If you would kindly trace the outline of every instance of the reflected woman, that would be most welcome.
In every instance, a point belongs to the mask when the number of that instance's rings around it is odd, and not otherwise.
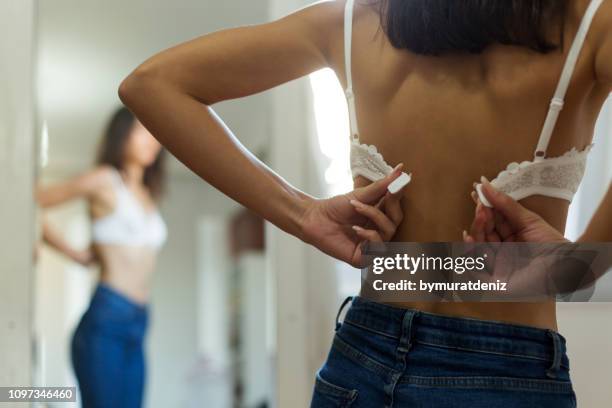
[[[164,184],[164,152],[160,145],[128,109],[122,107],[112,117],[101,144],[95,168],[65,182],[49,187],[38,188],[37,200],[44,209],[78,199],[87,199],[92,227],[92,249],[84,251],[74,250],[46,223],[43,230],[44,239],[51,246],[79,263],[88,264],[95,260],[100,266],[100,278],[88,308],[81,319],[72,339],[71,350],[72,361],[81,392],[83,407],[141,407],[145,378],[145,366],[143,344],[148,318],[147,304],[149,296],[151,275],[155,268],[157,255],[166,238],[166,226],[157,208]]]

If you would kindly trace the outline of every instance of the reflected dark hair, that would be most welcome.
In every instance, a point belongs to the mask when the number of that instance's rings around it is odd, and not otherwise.
[[[120,107],[113,115],[107,127],[103,138],[99,147],[96,164],[101,165],[110,165],[120,171],[124,170],[124,152],[126,144],[137,119],[126,107]],[[158,201],[163,194],[165,185],[165,151],[162,147],[155,161],[145,169],[143,182],[154,200]]]
[[[383,0],[377,0],[383,29],[394,47],[400,49],[407,49],[417,54],[436,55],[452,52],[480,53],[488,46],[494,43],[510,45],[524,46],[541,53],[546,53],[563,47],[563,36],[568,0]],[[549,28],[558,26],[560,31],[558,43],[549,41]]]

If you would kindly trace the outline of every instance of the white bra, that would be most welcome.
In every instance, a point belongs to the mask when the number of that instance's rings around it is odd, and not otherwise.
[[[92,239],[93,243],[151,247],[157,250],[163,245],[167,237],[167,228],[161,216],[157,210],[151,212],[146,210],[125,184],[119,172],[113,171],[113,182],[116,194],[116,204],[115,209],[112,213],[94,221],[92,227]]]
[[[492,185],[517,200],[536,194],[571,201],[576,192],[584,174],[587,156],[593,145],[589,145],[581,151],[574,148],[561,156],[546,158],[546,152],[560,112],[563,107],[564,99],[580,53],[590,26],[595,15],[603,0],[591,0],[569,52],[557,87],[551,103],[535,152],[533,161],[524,161],[520,163],[511,163],[491,181]],[[345,11],[344,29],[345,41],[345,61],[347,84],[345,92],[348,104],[351,135],[351,170],[353,177],[362,176],[371,181],[382,179],[392,171],[392,167],[386,162],[375,146],[360,144],[355,101],[353,89],[351,61],[352,57],[352,33],[354,4],[355,0],[347,0]],[[476,188],[482,204],[492,207],[482,193],[480,183]]]

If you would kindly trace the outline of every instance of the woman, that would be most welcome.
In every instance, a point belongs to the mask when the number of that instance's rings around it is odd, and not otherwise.
[[[360,242],[386,240],[416,242],[457,241],[474,217],[470,193],[473,182],[485,175],[493,179],[509,162],[533,160],[523,171],[537,173],[537,184],[516,191],[496,178],[526,208],[542,217],[557,231],[564,230],[570,195],[580,177],[595,121],[612,87],[612,2],[540,0],[487,1],[403,0],[358,1],[322,1],[274,22],[212,33],[162,52],[142,64],[120,85],[119,96],[161,143],[207,182],[289,233],[339,259],[359,266],[361,259]],[[537,407],[575,407],[564,338],[557,331],[555,303],[442,303],[406,302],[392,306],[356,297],[337,331],[329,357],[317,376],[312,406],[388,407],[393,406],[446,407],[464,406]],[[209,106],[215,103],[263,91],[325,67],[332,67],[345,87],[351,121],[351,152],[356,191],[329,199],[316,199],[294,188],[245,150]],[[575,166],[550,189],[544,188],[541,167],[570,150],[562,160]],[[384,194],[394,180],[411,180],[392,167],[397,163],[404,163],[414,176],[410,188],[395,195]]]
[[[160,145],[130,111],[122,107],[114,115],[103,138],[95,169],[58,185],[38,189],[38,203],[46,208],[77,199],[87,199],[92,226],[92,252],[74,250],[46,225],[44,231],[46,241],[75,261],[87,264],[94,259],[100,264],[100,278],[88,309],[83,316],[74,334],[71,345],[72,361],[81,392],[83,407],[141,407],[145,377],[143,344],[148,318],[147,304],[150,290],[151,275],[155,268],[157,254],[166,239],[166,227],[157,209],[164,182],[164,154]]]

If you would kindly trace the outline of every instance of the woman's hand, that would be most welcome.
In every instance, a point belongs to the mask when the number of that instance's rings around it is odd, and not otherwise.
[[[401,175],[402,166],[400,163],[389,176],[365,187],[356,189],[349,193],[322,200],[314,200],[305,213],[302,221],[303,229],[303,240],[331,256],[346,262],[355,267],[363,267],[361,244],[365,241],[382,242],[391,240],[403,218],[403,213],[400,205],[402,188],[396,194],[391,194],[387,189],[390,184]]]
[[[74,261],[85,267],[92,266],[96,260],[95,253],[91,247],[81,250],[74,250],[70,252],[69,257]]]
[[[549,224],[537,214],[527,209],[509,196],[493,187],[488,180],[482,178],[482,192],[494,208],[488,208],[482,204],[474,191],[471,196],[477,204],[473,221],[469,233],[464,230],[463,240],[467,242],[568,242],[561,233]]]
[[[86,267],[90,266],[96,262],[96,256],[91,246],[85,249],[81,250],[73,248],[50,224],[47,220],[43,218],[42,225],[42,242],[48,245],[71,260],[80,264]],[[38,250],[35,256],[38,256]]]

